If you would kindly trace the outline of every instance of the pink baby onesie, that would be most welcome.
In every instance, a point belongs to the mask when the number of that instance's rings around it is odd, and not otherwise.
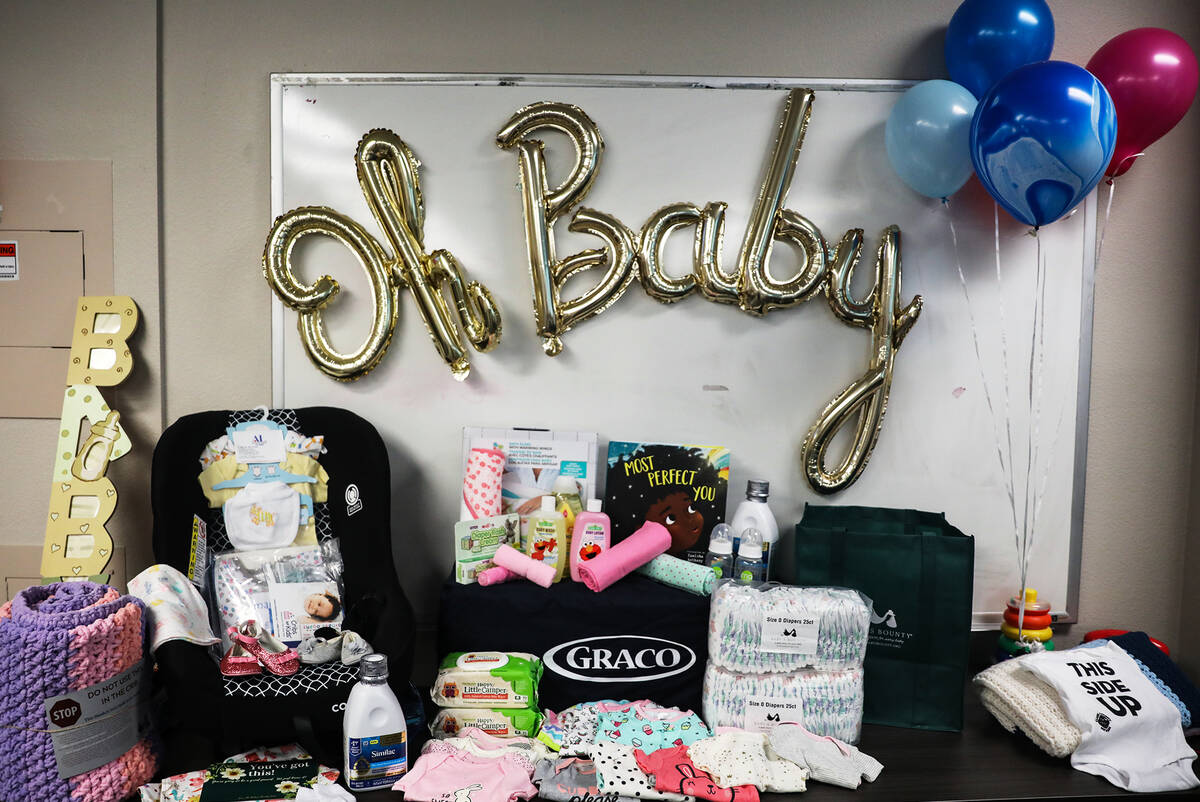
[[[688,746],[680,745],[669,748],[660,749],[648,754],[639,749],[634,751],[634,756],[640,769],[654,778],[654,785],[657,790],[675,792],[714,802],[759,802],[760,798],[755,785],[742,785],[729,788],[718,786],[711,776],[696,767],[688,755]]]
[[[537,793],[536,787],[531,783],[525,761],[518,757],[506,755],[498,758],[480,758],[460,749],[428,752],[419,758],[410,772],[392,786],[393,790],[403,791],[406,799],[421,802],[509,802],[533,798]]]

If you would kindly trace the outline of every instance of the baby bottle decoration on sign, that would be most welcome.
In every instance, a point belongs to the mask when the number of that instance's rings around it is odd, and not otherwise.
[[[299,313],[298,328],[306,350],[314,365],[335,379],[349,381],[363,377],[379,363],[388,348],[398,319],[399,293],[408,288],[439,354],[458,381],[468,378],[470,363],[442,290],[448,284],[465,335],[475,349],[485,353],[498,343],[501,332],[501,316],[488,288],[476,282],[465,282],[461,266],[447,249],[426,253],[423,241],[425,212],[419,177],[419,162],[409,146],[390,130],[374,128],[360,140],[355,159],[359,183],[371,211],[392,249],[392,256],[359,223],[328,207],[301,207],[278,217],[271,230],[263,254],[263,275],[282,302]],[[293,251],[299,239],[314,234],[329,236],[346,246],[364,269],[370,281],[374,312],[368,337],[351,353],[335,350],[325,330],[322,315],[341,287],[327,274],[310,285],[302,283],[293,272]]]

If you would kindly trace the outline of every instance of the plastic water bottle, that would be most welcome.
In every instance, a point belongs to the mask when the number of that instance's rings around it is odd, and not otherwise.
[[[712,568],[718,579],[731,578],[733,574],[733,544],[732,527],[728,524],[723,523],[715,525],[710,535],[708,550],[705,557],[704,564]]]
[[[386,655],[375,653],[363,657],[360,662],[360,680],[351,690],[346,704],[343,722],[344,744],[344,780],[351,791],[358,792],[389,788],[404,775],[407,769],[407,734],[406,717],[398,700],[388,684],[388,664]]]
[[[757,584],[766,581],[766,564],[763,558],[763,541],[762,536],[756,529],[750,528],[742,533],[734,566],[734,577],[741,584]]]

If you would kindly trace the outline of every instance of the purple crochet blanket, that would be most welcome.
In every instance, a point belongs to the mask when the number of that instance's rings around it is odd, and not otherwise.
[[[64,780],[59,777],[44,705],[45,699],[99,684],[145,661],[145,607],[138,598],[120,595],[114,588],[86,581],[30,587],[0,608],[0,800],[35,802],[119,802],[152,777],[157,764],[149,733],[141,738],[128,752],[102,766]]]

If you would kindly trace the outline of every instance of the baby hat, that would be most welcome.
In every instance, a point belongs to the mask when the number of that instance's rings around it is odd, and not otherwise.
[[[223,508],[227,532],[231,544],[238,550],[269,548],[289,545],[296,539],[299,523],[299,494],[295,489],[280,481],[251,482],[225,503]]]

